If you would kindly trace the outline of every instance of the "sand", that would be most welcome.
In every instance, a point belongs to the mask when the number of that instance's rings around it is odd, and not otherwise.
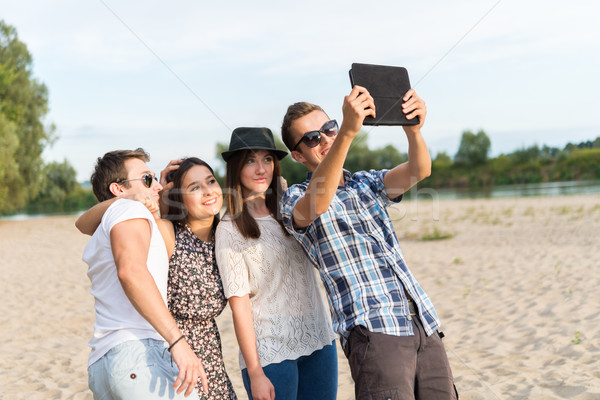
[[[404,202],[392,210],[403,252],[410,267],[435,304],[443,324],[444,339],[461,399],[566,399],[583,400],[600,399],[600,205],[598,195],[569,196],[463,200],[424,200]],[[0,221],[0,268],[2,275],[0,282],[0,399],[92,399],[87,383],[87,344],[93,328],[93,301],[81,256],[88,239],[74,229],[75,216],[63,216],[20,221]],[[246,399],[237,363],[237,346],[228,307],[219,319],[227,367],[240,399]],[[344,356],[339,350],[339,400],[353,399],[353,385]]]

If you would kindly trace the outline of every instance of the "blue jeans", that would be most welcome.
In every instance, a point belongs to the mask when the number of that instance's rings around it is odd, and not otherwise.
[[[165,347],[166,343],[153,339],[144,339],[124,342],[112,348],[102,357],[88,367],[88,383],[95,400],[146,400],[161,399],[198,400],[198,394],[195,389],[189,397],[184,397],[184,392],[178,395],[172,387],[179,371]]]
[[[337,351],[334,343],[318,350],[307,356],[303,356],[295,360],[285,360],[279,363],[270,364],[262,369],[274,387],[276,400],[336,400],[338,381]],[[243,381],[249,400],[252,400],[251,387],[247,369],[242,369],[242,375]]]

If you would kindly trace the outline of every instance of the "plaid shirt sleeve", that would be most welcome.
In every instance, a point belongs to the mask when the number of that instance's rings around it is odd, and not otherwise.
[[[389,171],[390,170],[386,169],[381,170],[359,171],[352,176],[357,180],[367,185],[373,192],[377,194],[382,202],[384,207],[388,207],[392,204],[398,203],[402,200],[403,196],[402,194],[392,199],[389,198],[384,183],[384,177]]]

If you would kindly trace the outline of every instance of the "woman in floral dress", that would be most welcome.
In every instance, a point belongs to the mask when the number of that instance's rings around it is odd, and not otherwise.
[[[202,394],[200,382],[197,387],[201,399],[228,400],[237,398],[225,369],[222,353],[220,336],[215,319],[223,310],[227,304],[214,254],[214,234],[223,200],[222,192],[210,166],[200,159],[192,157],[170,163],[161,175],[168,191],[168,210],[159,224],[170,255],[167,295],[168,306],[178,325],[190,345],[202,362],[208,379],[209,391],[208,395]]]

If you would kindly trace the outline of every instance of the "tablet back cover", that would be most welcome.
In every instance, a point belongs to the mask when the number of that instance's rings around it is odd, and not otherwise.
[[[376,126],[381,125],[416,125],[420,122],[417,117],[407,121],[405,114],[402,111],[403,97],[406,92],[411,88],[407,70],[403,67],[376,65],[371,64],[353,63],[349,72],[352,86],[357,85],[365,87],[374,99],[377,118],[366,117],[363,124]]]

